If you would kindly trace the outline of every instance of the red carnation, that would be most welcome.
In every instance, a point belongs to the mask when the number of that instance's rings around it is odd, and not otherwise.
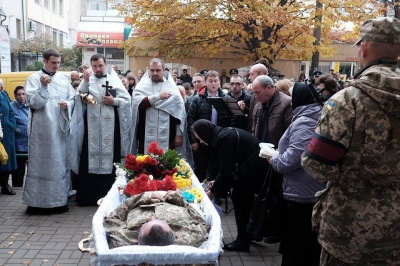
[[[155,150],[153,154],[156,155],[160,156],[164,153],[163,149],[159,148]]]
[[[157,190],[162,190],[162,181],[154,179],[150,182],[154,182],[152,183],[156,184]]]
[[[149,160],[149,164],[152,165],[157,165],[158,163],[158,161],[156,159],[152,158]]]
[[[162,173],[163,177],[164,176],[170,175],[171,176],[178,171],[177,168],[174,168],[170,170],[164,170]]]
[[[151,142],[147,150],[149,153],[155,154],[156,149],[157,151],[158,146],[157,142],[153,141],[154,142]]]
[[[157,183],[156,180],[152,180],[152,182],[151,180],[148,187],[149,191],[157,191],[158,189]]]
[[[148,175],[144,174],[140,174],[139,177],[136,178],[136,182],[145,183],[146,183],[150,180],[149,179]]]
[[[126,157],[125,166],[127,169],[134,170],[134,169],[136,162],[136,157],[134,155],[130,154],[129,153]]]
[[[140,194],[143,192],[144,192],[141,187],[137,186],[139,185],[134,185],[133,188],[132,196]]]
[[[145,162],[146,164],[150,164],[152,158],[149,156],[145,158]]]
[[[136,165],[135,165],[133,170],[137,172],[141,172],[143,170],[144,164],[141,162],[137,162]]]
[[[176,188],[176,183],[174,182],[172,177],[168,175],[167,175],[162,182],[163,184],[162,183],[163,190],[167,191],[170,190],[176,190],[177,186]]]
[[[127,194],[131,196],[135,195],[134,192],[134,182],[128,182],[124,190],[124,194]]]

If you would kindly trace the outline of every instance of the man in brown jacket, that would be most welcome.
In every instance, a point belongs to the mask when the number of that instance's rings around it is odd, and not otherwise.
[[[280,139],[290,124],[292,119],[291,97],[288,96],[275,88],[273,80],[268,75],[259,75],[254,79],[252,87],[256,102],[253,110],[250,114],[252,122],[251,133],[262,142],[274,144],[275,148],[277,148]],[[274,188],[270,192],[283,202],[282,179],[282,175],[271,169],[272,173],[266,177],[271,179],[271,188]],[[275,243],[280,241],[283,219],[281,224],[278,219],[277,225],[275,230],[268,231],[266,237],[265,242],[270,243]],[[278,216],[282,218],[284,216]],[[280,204],[278,204],[279,209]]]
[[[262,142],[265,142],[274,144],[276,149],[281,137],[290,124],[292,119],[291,97],[288,96],[278,91],[274,86],[273,80],[268,75],[261,75],[256,77],[253,83],[253,93],[258,101],[254,108],[252,114],[248,114],[252,116],[252,122],[251,133]]]

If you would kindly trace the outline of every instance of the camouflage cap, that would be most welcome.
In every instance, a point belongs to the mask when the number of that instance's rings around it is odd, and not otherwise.
[[[362,26],[360,32],[360,36],[354,45],[358,45],[361,41],[365,40],[384,43],[392,43],[396,44],[400,43],[400,20],[395,18],[387,17],[381,17],[366,21]]]

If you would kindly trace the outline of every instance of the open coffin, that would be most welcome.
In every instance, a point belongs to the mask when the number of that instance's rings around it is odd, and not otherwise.
[[[195,175],[192,175],[192,187],[198,187],[204,194],[200,207],[204,214],[206,223],[211,226],[208,239],[198,248],[190,246],[175,245],[159,247],[134,245],[121,247],[113,249],[109,249],[103,224],[103,218],[112,211],[126,199],[126,196],[121,196],[118,188],[124,186],[126,182],[125,178],[118,177],[113,186],[103,200],[93,218],[92,225],[92,230],[93,236],[91,245],[95,251],[92,255],[91,264],[100,266],[121,265],[137,265],[143,263],[158,265],[185,264],[213,264],[218,265],[218,258],[222,251],[222,233],[221,220],[212,203],[205,194],[204,190]]]

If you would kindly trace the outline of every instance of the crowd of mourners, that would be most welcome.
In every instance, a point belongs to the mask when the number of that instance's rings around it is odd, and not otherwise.
[[[145,149],[153,140],[162,148],[177,149],[191,165],[197,178],[205,184],[207,196],[216,204],[230,196],[232,200],[237,228],[237,237],[233,242],[224,244],[223,249],[229,251],[249,251],[252,241],[280,242],[279,251],[282,255],[282,265],[296,265],[399,264],[400,237],[399,233],[400,215],[400,140],[399,136],[400,100],[400,71],[397,65],[400,52],[400,20],[385,17],[366,21],[361,28],[360,38],[356,41],[360,70],[352,77],[342,80],[342,75],[331,70],[327,74],[315,69],[308,79],[302,72],[297,80],[271,76],[269,61],[263,58],[255,62],[247,73],[237,69],[203,70],[192,75],[186,70],[167,69],[162,59],[154,58],[149,61],[146,71],[140,69],[136,76],[129,70],[122,75],[117,66],[109,67],[102,54],[93,54],[89,65],[83,65],[71,72],[70,79],[57,72],[61,56],[55,49],[49,49],[43,55],[43,69],[29,77],[24,87],[18,85],[14,92],[15,100],[11,102],[0,79],[2,142],[9,156],[7,164],[1,166],[1,194],[16,195],[8,181],[11,173],[13,187],[24,186],[23,201],[28,207],[27,214],[68,212],[68,198],[75,189],[78,206],[95,205],[107,193],[115,179],[114,162],[120,162],[128,153],[144,153]],[[253,210],[254,196],[266,182],[271,188],[269,192],[280,198],[281,224],[267,234],[252,236],[247,233],[249,219]],[[273,148],[265,155],[260,154],[260,143],[269,143]]]

